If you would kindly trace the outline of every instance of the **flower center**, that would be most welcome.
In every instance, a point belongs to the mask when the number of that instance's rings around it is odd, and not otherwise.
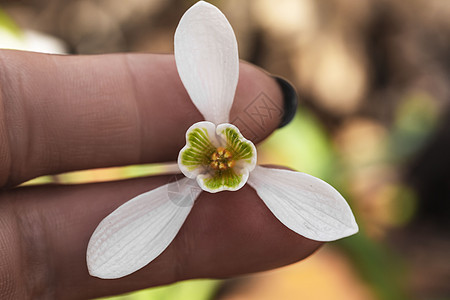
[[[218,147],[215,152],[211,155],[210,160],[211,158],[210,166],[212,169],[217,170],[223,171],[227,170],[231,168],[235,165],[235,160],[234,162],[233,157],[230,151],[229,151],[223,147]]]

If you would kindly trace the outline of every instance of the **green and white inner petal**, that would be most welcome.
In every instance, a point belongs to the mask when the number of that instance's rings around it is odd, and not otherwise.
[[[181,150],[178,157],[178,165],[185,176],[191,178],[196,178],[197,176],[206,172],[206,166],[209,162],[210,157],[217,148],[221,146],[216,137],[216,127],[213,123],[204,121],[193,124],[187,131],[186,134],[186,145]]]
[[[184,175],[190,178],[197,178],[198,185],[204,190],[213,193],[225,190],[234,191],[240,189],[247,181],[249,174],[255,167],[257,158],[256,149],[252,142],[244,138],[235,125],[227,124],[221,124],[216,127],[213,123],[205,121],[194,124],[189,128],[186,134],[186,145],[180,152],[178,159],[179,166]]]

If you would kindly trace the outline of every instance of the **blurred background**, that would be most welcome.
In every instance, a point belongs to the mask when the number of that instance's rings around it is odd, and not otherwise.
[[[210,2],[216,5],[225,13],[236,32],[240,50],[240,57],[290,80],[297,88],[300,98],[298,113],[289,125],[277,131],[259,147],[259,163],[282,164],[324,179],[341,191],[351,204],[361,229],[357,235],[325,246],[305,261],[275,270],[228,280],[193,280],[107,299],[216,299],[225,300],[258,299],[355,299],[424,299],[437,300],[450,299],[450,0],[412,0],[406,1],[368,0],[228,0]],[[142,52],[173,53],[173,35],[180,17],[195,1],[155,0],[0,0],[0,47],[56,53],[87,54],[122,52]],[[37,179],[28,184],[51,182],[74,183],[100,181],[165,172],[165,165],[148,165],[78,172]]]

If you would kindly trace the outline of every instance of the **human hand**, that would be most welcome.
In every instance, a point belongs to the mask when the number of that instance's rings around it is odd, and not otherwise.
[[[268,210],[252,188],[247,185],[237,192],[202,193],[176,238],[160,256],[144,268],[124,278],[113,280],[103,280],[89,276],[86,265],[86,250],[89,238],[100,221],[120,205],[137,195],[167,183],[171,177],[158,176],[120,181],[67,186],[53,185],[12,188],[20,183],[38,176],[76,170],[144,163],[175,161],[179,151],[185,144],[185,132],[190,125],[203,119],[188,96],[179,78],[172,55],[124,54],[89,56],[59,56],[0,50],[0,160],[2,168],[0,184],[3,188],[0,194],[0,299],[54,298],[59,299],[82,299],[121,293],[146,287],[166,284],[185,279],[206,277],[221,278],[279,267],[305,258],[322,244],[305,238],[288,229]],[[252,134],[255,142],[260,141],[277,128],[281,120],[279,114],[266,119],[263,127],[246,110],[263,92],[275,107],[283,107],[282,92],[274,79],[252,65],[241,63],[239,81],[230,119],[241,122],[240,129]]]

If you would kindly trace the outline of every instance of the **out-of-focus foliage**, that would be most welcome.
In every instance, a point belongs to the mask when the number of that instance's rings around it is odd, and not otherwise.
[[[218,281],[212,280],[192,280],[190,281],[180,282],[168,286],[158,287],[152,289],[144,290],[130,294],[121,296],[102,298],[100,299],[107,300],[105,299],[112,300],[167,300],[172,299],[195,300],[208,300],[217,287]]]
[[[18,27],[10,17],[1,10],[0,11],[0,28],[1,32],[7,32],[12,35],[16,36],[20,36],[21,32],[20,28]]]
[[[34,51],[48,53],[54,53],[61,54],[65,53],[65,46],[63,42],[51,36],[31,30],[22,30],[12,21],[10,17],[1,10],[0,11],[0,48]]]
[[[239,279],[237,285],[225,283],[225,287],[214,299],[447,299],[450,295],[450,262],[448,258],[450,251],[450,121],[450,2],[446,0],[420,0],[400,1],[378,0],[229,0],[211,2],[219,6],[229,19],[237,35],[241,57],[293,82],[301,96],[298,114],[291,124],[275,133],[259,147],[259,163],[284,165],[326,179],[344,193],[355,213],[362,232],[358,235],[326,246],[306,261],[281,269]],[[156,0],[45,0],[24,0],[20,1],[0,1],[0,5],[15,23],[0,12],[0,30],[18,38],[26,28],[52,35],[64,41],[72,54],[86,54],[128,51],[170,53],[173,48],[173,34],[180,16],[194,1]],[[85,171],[36,179],[35,184],[50,182],[75,183],[123,178],[167,171],[167,166],[134,166],[104,170]],[[189,282],[132,294],[114,299],[206,299],[215,294],[219,281]]]
[[[272,135],[263,143],[258,148],[259,158],[259,164],[272,164],[285,165],[290,167],[315,176],[319,176],[325,180],[329,180],[336,167],[334,154],[329,137],[322,126],[314,116],[305,109],[301,109],[290,124],[281,130]],[[292,139],[295,135],[300,135],[300,138]]]

